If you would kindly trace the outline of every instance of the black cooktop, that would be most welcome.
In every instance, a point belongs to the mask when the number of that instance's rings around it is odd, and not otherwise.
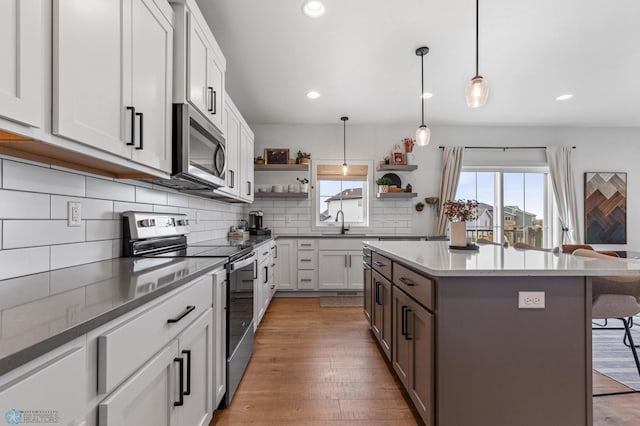
[[[232,261],[245,255],[251,252],[251,247],[227,246],[189,246],[185,248],[151,255],[150,257],[174,258],[177,257],[191,257],[189,258],[198,257],[206,258],[217,257],[225,257]]]

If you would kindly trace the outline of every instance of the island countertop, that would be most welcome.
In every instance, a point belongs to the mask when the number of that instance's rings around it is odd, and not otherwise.
[[[450,249],[448,241],[370,241],[366,240],[362,242],[377,252],[430,275],[438,277],[491,276],[600,276],[623,275],[640,275],[640,262],[632,260],[621,260],[616,259],[612,261],[578,257],[569,254],[509,248],[493,244],[480,245],[478,250],[462,250]]]

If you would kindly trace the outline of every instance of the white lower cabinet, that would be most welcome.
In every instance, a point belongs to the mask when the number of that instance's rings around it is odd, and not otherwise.
[[[270,241],[256,248],[258,255],[258,267],[256,284],[254,288],[254,331],[256,330],[264,315],[268,307],[275,289],[274,278],[274,269],[275,263],[274,259],[275,241]]]
[[[0,376],[0,409],[8,424],[24,424],[40,423],[70,425],[80,424],[83,420],[86,399],[85,384],[87,377],[86,359],[84,341],[78,345],[71,344],[60,353],[52,354],[47,354],[20,368],[18,377],[5,383]]]
[[[209,309],[180,335],[178,339],[179,347],[179,356],[184,360],[183,383],[183,394],[184,404],[179,410],[180,425],[197,426],[207,425],[213,410],[213,383],[214,379],[213,356],[213,318],[212,309]]]
[[[290,291],[297,290],[297,258],[296,251],[294,247],[295,239],[288,239],[284,240],[276,240],[276,248],[274,274],[274,283],[277,290]]]
[[[125,425],[148,426],[167,426],[178,425],[178,408],[177,404],[181,402],[178,377],[179,369],[177,365],[182,358],[178,358],[178,341],[174,340],[143,366],[99,405],[99,426],[120,426]]]
[[[362,251],[356,251],[326,250],[320,250],[318,257],[319,270],[318,277],[318,286],[320,290],[329,290],[333,289],[340,290],[363,290],[362,261]]]
[[[213,274],[213,310],[212,314],[213,320],[214,343],[213,352],[214,385],[213,396],[213,409],[217,408],[226,393],[226,323],[227,301],[227,290],[226,269]]]

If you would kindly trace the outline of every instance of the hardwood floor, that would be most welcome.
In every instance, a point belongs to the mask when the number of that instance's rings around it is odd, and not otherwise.
[[[254,355],[230,407],[225,410],[216,411],[210,425],[255,425],[415,425],[420,423],[400,384],[395,378],[367,327],[361,308],[320,308],[318,298],[297,298],[293,299],[274,299],[257,332]],[[594,398],[594,426],[628,426],[640,424],[640,394]],[[624,390],[624,386],[598,373],[594,373],[594,393]]]

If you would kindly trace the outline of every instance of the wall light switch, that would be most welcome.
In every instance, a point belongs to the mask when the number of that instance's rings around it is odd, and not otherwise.
[[[81,203],[77,202],[68,202],[68,227],[80,227],[82,218],[81,211]]]
[[[518,309],[545,309],[545,292],[528,292],[522,291],[518,293]]]

